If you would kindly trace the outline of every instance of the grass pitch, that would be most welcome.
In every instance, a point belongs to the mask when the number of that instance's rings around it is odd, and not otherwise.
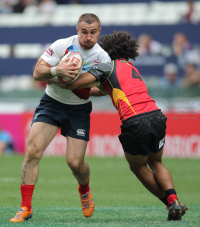
[[[20,223],[9,223],[10,218],[14,216],[20,206],[21,198],[19,190],[20,184],[20,175],[23,156],[12,156],[8,157],[0,156],[0,226],[4,227],[11,226],[19,226],[42,227],[50,226],[55,227],[59,226],[84,227],[93,227],[100,226],[104,227],[141,226],[149,226],[147,227],[162,226],[200,226],[200,159],[164,159],[163,162],[170,171],[173,177],[175,188],[178,193],[179,200],[188,205],[189,209],[181,222],[166,222],[167,211],[159,200],[148,192],[131,172],[125,159],[123,158],[86,158],[91,170],[91,186],[96,206],[95,211],[92,217],[87,219],[82,215],[77,187],[77,183],[66,163],[64,157],[43,157],[40,163],[40,168],[39,179],[36,185],[33,197],[33,219]]]

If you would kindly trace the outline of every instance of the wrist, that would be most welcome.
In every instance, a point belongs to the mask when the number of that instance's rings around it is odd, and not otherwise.
[[[56,65],[55,67],[51,67],[51,71],[50,69],[51,73],[51,74],[53,77],[57,76],[56,71]]]

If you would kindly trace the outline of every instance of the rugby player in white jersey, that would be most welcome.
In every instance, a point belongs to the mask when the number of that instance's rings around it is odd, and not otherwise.
[[[92,105],[89,99],[90,89],[86,88],[73,91],[63,89],[54,84],[48,84],[43,97],[41,98],[40,103],[36,109],[33,117],[31,130],[29,135],[27,151],[22,166],[20,191],[22,196],[21,206],[14,218],[11,219],[10,222],[20,222],[32,218],[32,197],[35,185],[38,178],[38,173],[39,163],[46,148],[55,136],[59,129],[61,129],[61,134],[66,137],[67,142],[66,155],[66,161],[72,172],[78,182],[78,189],[82,206],[82,211],[85,217],[89,217],[93,214],[95,206],[89,184],[90,169],[88,165],[84,160],[87,143],[89,139],[90,125],[90,114],[92,110]],[[63,77],[68,76],[77,69],[73,64],[68,62],[68,59],[59,64],[64,55],[70,52],[78,52],[82,55],[84,63],[83,64],[82,73],[86,72],[94,65],[100,63],[105,63],[111,61],[108,55],[97,43],[101,30],[99,18],[93,14],[84,14],[80,16],[76,29],[78,34],[65,39],[61,39],[54,42],[39,59],[35,67],[33,78],[38,81],[47,81],[57,75]],[[52,72],[52,67],[55,70]]]

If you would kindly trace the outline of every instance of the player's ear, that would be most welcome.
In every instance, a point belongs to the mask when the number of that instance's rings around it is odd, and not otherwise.
[[[78,34],[78,27],[76,27],[76,31]]]

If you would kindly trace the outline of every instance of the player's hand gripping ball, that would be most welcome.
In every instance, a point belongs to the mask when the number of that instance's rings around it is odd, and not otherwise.
[[[68,62],[71,63],[75,63],[74,67],[75,66],[81,68],[78,70],[76,70],[80,73],[78,74],[71,74],[76,76],[77,77],[73,78],[66,76],[65,77],[57,76],[59,81],[64,84],[70,84],[76,80],[79,76],[82,70],[83,62],[83,60],[81,54],[78,52],[72,52],[67,54],[61,59],[60,63],[61,62],[65,59],[68,58],[70,58]]]

